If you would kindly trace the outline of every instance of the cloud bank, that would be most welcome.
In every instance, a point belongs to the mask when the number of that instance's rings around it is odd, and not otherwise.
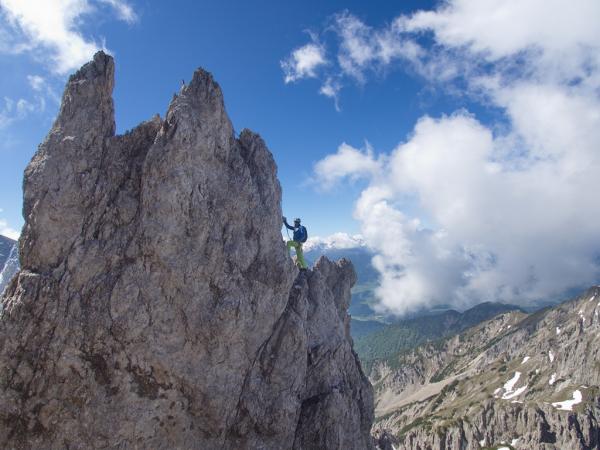
[[[395,18],[390,24],[379,30],[352,24],[337,53],[352,60],[350,64],[339,62],[340,73],[362,80],[382,65],[390,68],[395,57],[410,65],[411,71],[440,87],[451,90],[460,86],[471,100],[502,111],[502,123],[485,123],[467,110],[451,111],[439,117],[424,116],[417,122],[411,135],[390,152],[376,155],[371,149],[357,149],[345,144],[315,165],[315,176],[326,188],[345,180],[368,179],[368,185],[357,200],[354,213],[366,243],[378,254],[373,261],[383,280],[377,293],[382,310],[399,314],[444,302],[464,307],[487,300],[523,303],[562,298],[568,290],[599,282],[600,271],[600,205],[596,178],[600,168],[600,26],[600,2],[526,1],[454,0],[443,3],[438,9]],[[399,46],[380,44],[383,35]],[[426,38],[434,42],[428,46],[418,43]],[[385,53],[381,48],[404,48]]]
[[[342,232],[338,232],[325,237],[316,236],[308,238],[307,242],[304,245],[304,251],[309,252],[315,250],[328,250],[333,249],[342,250],[363,247],[366,245],[362,235],[358,234],[352,235]]]

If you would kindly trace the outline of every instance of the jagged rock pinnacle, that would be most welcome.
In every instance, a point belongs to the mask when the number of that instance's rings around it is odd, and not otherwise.
[[[24,229],[20,243],[22,269],[5,291],[0,322],[0,447],[21,449],[104,448],[266,449],[371,448],[372,391],[352,350],[346,310],[354,275],[350,262],[319,261],[309,273],[298,275],[281,240],[281,191],[273,158],[260,136],[246,130],[236,140],[218,84],[201,68],[173,100],[163,121],[158,116],[122,136],[115,135],[112,94],[114,65],[111,57],[100,52],[68,81],[57,120],[26,170],[24,184]]]

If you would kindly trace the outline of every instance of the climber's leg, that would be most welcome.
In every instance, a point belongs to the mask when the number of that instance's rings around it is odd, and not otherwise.
[[[302,245],[303,244],[298,242],[296,246],[296,252],[299,265],[301,269],[307,269],[307,265],[305,261],[303,253]]]
[[[290,241],[287,241],[287,246],[288,254],[292,255],[291,254],[291,248],[295,247],[296,242],[292,240],[288,240]]]

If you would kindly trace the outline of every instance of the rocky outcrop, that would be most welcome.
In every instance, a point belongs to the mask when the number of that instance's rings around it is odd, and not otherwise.
[[[57,120],[25,172],[24,191],[25,226],[20,242],[21,270],[5,291],[0,326],[0,446],[4,448],[37,449],[149,448],[154,449],[365,449],[372,448],[369,434],[372,418],[372,391],[353,352],[346,311],[355,277],[350,262],[321,259],[312,270],[299,274],[288,257],[281,236],[281,193],[272,156],[259,136],[245,129],[237,139],[223,105],[221,90],[208,73],[200,69],[172,101],[164,120],[157,116],[125,134],[115,135],[112,95],[114,65],[112,58],[100,52],[68,81]]]
[[[476,450],[501,447],[510,444],[513,449],[560,450],[566,449],[580,450],[599,449],[600,443],[598,408],[587,407],[575,414],[558,411],[550,405],[540,405],[536,406],[516,404],[500,405],[488,399],[482,406],[473,411],[473,415],[467,418],[459,417],[455,420],[436,423],[427,421],[408,431],[398,439],[392,439],[396,449],[449,450],[457,449]]]

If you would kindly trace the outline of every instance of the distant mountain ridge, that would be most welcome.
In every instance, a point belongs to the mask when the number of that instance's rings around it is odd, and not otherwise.
[[[573,300],[529,314],[518,311],[505,312],[461,333],[438,341],[425,343],[411,351],[398,354],[394,362],[380,361],[370,371],[376,394],[376,423],[373,431],[379,439],[379,447],[386,450],[449,449],[498,449],[587,450],[600,448],[600,287],[595,286]]]
[[[360,358],[367,375],[375,364],[384,362],[395,368],[398,356],[427,341],[435,341],[461,332],[499,314],[511,311],[522,311],[518,306],[487,302],[475,306],[461,313],[455,310],[450,310],[402,319],[387,325],[372,333],[359,336],[355,336],[355,349]]]
[[[17,242],[7,237],[0,235],[0,295],[6,286],[19,269],[18,247]]]
[[[0,234],[0,272],[10,255],[12,249],[16,243],[16,241]]]

